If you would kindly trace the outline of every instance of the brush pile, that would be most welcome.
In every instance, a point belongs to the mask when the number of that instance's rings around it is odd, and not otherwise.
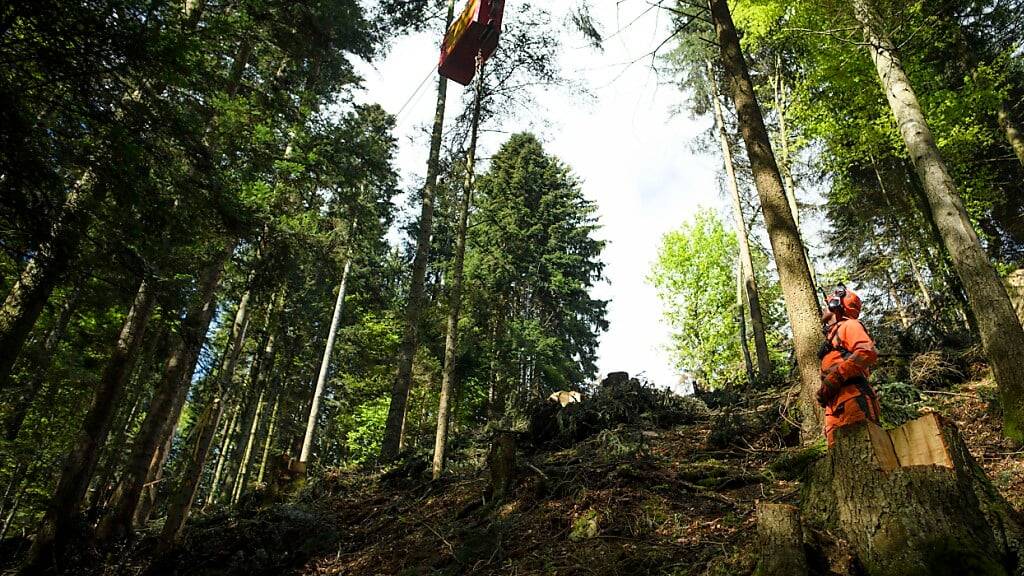
[[[603,431],[625,426],[645,430],[670,428],[674,426],[691,424],[708,416],[708,410],[702,401],[691,396],[680,396],[667,389],[658,389],[645,380],[630,377],[624,372],[613,372],[598,384],[592,393],[583,395],[582,401],[570,403],[563,407],[557,402],[549,401],[539,402],[532,408],[527,436],[534,447],[568,447]]]

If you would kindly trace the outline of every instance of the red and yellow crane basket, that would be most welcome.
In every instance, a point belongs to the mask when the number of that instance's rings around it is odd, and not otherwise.
[[[497,47],[501,26],[504,4],[504,0],[469,0],[465,8],[447,31],[442,44],[438,70],[441,75],[464,85],[469,85],[475,74],[475,61],[478,53],[483,63],[493,54]]]

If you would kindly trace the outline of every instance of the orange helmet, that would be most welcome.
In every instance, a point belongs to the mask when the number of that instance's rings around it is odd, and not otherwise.
[[[829,310],[833,312],[837,312],[846,317],[855,319],[858,318],[862,307],[862,301],[856,293],[846,288],[845,285],[840,284],[838,288],[828,298],[826,305]]]

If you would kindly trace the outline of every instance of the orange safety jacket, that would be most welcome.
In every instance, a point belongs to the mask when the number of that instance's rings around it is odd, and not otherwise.
[[[843,317],[826,330],[826,348],[821,360],[821,376],[827,382],[832,372],[837,372],[842,383],[838,391],[834,391],[825,411],[824,431],[830,447],[834,441],[833,434],[835,429],[866,420],[879,423],[880,412],[877,395],[868,381],[871,369],[877,361],[878,356],[874,343],[859,320]]]

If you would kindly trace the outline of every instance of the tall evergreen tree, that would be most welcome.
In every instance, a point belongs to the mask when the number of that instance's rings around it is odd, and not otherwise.
[[[601,278],[604,265],[599,256],[605,243],[593,237],[598,227],[594,203],[584,198],[577,180],[559,160],[545,153],[540,142],[531,133],[513,135],[492,158],[489,170],[477,180],[478,207],[470,225],[467,277],[473,317],[480,331],[491,336],[488,348],[494,371],[489,375],[495,416],[503,420],[522,413],[527,403],[556,390],[581,388],[595,375],[598,332],[607,329],[606,302],[592,298],[589,290]]]

